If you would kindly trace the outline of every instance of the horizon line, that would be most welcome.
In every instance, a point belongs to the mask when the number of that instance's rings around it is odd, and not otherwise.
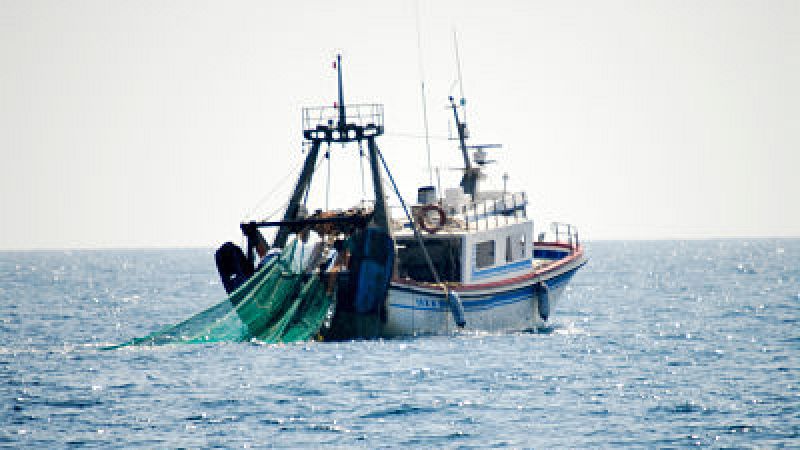
[[[119,246],[109,246],[87,247],[78,246],[72,247],[30,247],[8,248],[0,248],[0,253],[37,252],[58,252],[81,251],[109,251],[113,250],[122,251],[157,250],[213,250],[215,246],[191,245],[149,245],[133,246],[121,245]],[[651,238],[647,237],[619,238],[607,238],[581,239],[580,242],[622,242],[626,241],[647,242],[682,241],[718,241],[741,240],[796,240],[800,239],[800,235],[793,235],[789,236],[779,235],[765,236],[745,235],[743,236],[720,236],[714,237],[710,236],[698,237],[673,237]]]

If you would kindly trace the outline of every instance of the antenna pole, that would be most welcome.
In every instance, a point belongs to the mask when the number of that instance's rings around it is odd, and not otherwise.
[[[464,163],[464,172],[460,184],[466,194],[470,195],[474,202],[477,188],[477,182],[480,175],[480,169],[472,166],[470,160],[466,143],[466,124],[459,120],[458,109],[453,97],[450,97],[451,107],[453,111],[458,133],[459,144]]]
[[[345,106],[343,96],[342,70],[341,63],[341,54],[337,54],[337,61],[338,83],[338,92],[339,126],[340,130],[344,128],[346,124],[346,117]]]
[[[452,108],[457,129],[459,143],[459,147],[462,153],[464,164],[464,170],[467,171],[471,170],[472,168],[466,144],[466,124],[460,120],[458,113],[457,105],[452,97],[450,97],[451,107]]]
[[[456,59],[458,80],[460,91],[460,100],[459,102],[462,107],[464,118],[463,120],[465,124],[467,120],[466,113],[466,103],[463,86],[461,65],[460,60],[459,53],[459,49],[456,30],[453,31],[454,39],[455,55]]]

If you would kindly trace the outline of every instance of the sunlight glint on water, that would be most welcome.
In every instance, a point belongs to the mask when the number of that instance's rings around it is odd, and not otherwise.
[[[320,445],[347,447],[617,447],[712,446],[755,447],[795,445],[800,437],[800,390],[798,376],[800,277],[800,240],[589,242],[590,263],[574,279],[549,328],[536,334],[469,331],[453,336],[374,341],[282,345],[228,344],[131,348],[108,353],[96,348],[139,336],[182,319],[218,301],[222,297],[210,250],[163,250],[0,253],[0,369],[2,373],[3,411],[0,445],[48,447],[70,445],[145,447],[294,447]]]

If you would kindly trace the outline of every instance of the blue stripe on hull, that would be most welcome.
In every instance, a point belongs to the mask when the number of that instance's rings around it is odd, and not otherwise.
[[[564,257],[569,254],[569,251],[561,250],[538,249],[534,249],[534,259],[548,259],[555,260],[560,259]]]
[[[510,291],[490,295],[470,294],[464,292],[460,292],[461,299],[466,313],[488,310],[494,308],[524,301],[529,301],[533,295],[533,283]],[[391,303],[390,307],[420,311],[437,311],[441,312],[450,311],[444,294],[426,294],[427,297],[435,297],[435,300],[429,300],[427,305],[408,305]],[[550,279],[544,281],[550,290],[554,290],[567,283],[582,265],[569,271]],[[391,290],[410,290],[392,286]]]

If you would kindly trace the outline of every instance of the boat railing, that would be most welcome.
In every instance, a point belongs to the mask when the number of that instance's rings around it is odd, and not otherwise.
[[[473,202],[467,206],[463,215],[467,231],[473,230],[477,231],[511,223],[516,223],[526,218],[526,214],[527,198],[525,192],[505,194],[502,198],[496,199],[491,199],[478,202]]]
[[[471,203],[464,205],[461,211],[451,211],[452,217],[448,219],[446,227],[450,227],[470,231],[479,231],[519,222],[527,219],[527,195],[523,192],[505,194],[503,198],[485,200]],[[404,221],[397,221],[397,229],[411,228],[411,224]]]
[[[336,106],[307,107],[302,109],[303,130],[311,130],[334,129],[340,127],[351,126],[355,125],[364,129],[368,129],[383,130],[384,122],[383,104],[346,104],[344,110],[344,124],[340,124],[342,117],[340,108]]]
[[[578,229],[575,226],[568,223],[558,222],[552,222],[550,225],[550,231],[553,235],[555,243],[567,243],[572,249],[576,249],[580,245]],[[547,242],[547,231],[544,231],[539,233],[538,240],[540,242]]]

